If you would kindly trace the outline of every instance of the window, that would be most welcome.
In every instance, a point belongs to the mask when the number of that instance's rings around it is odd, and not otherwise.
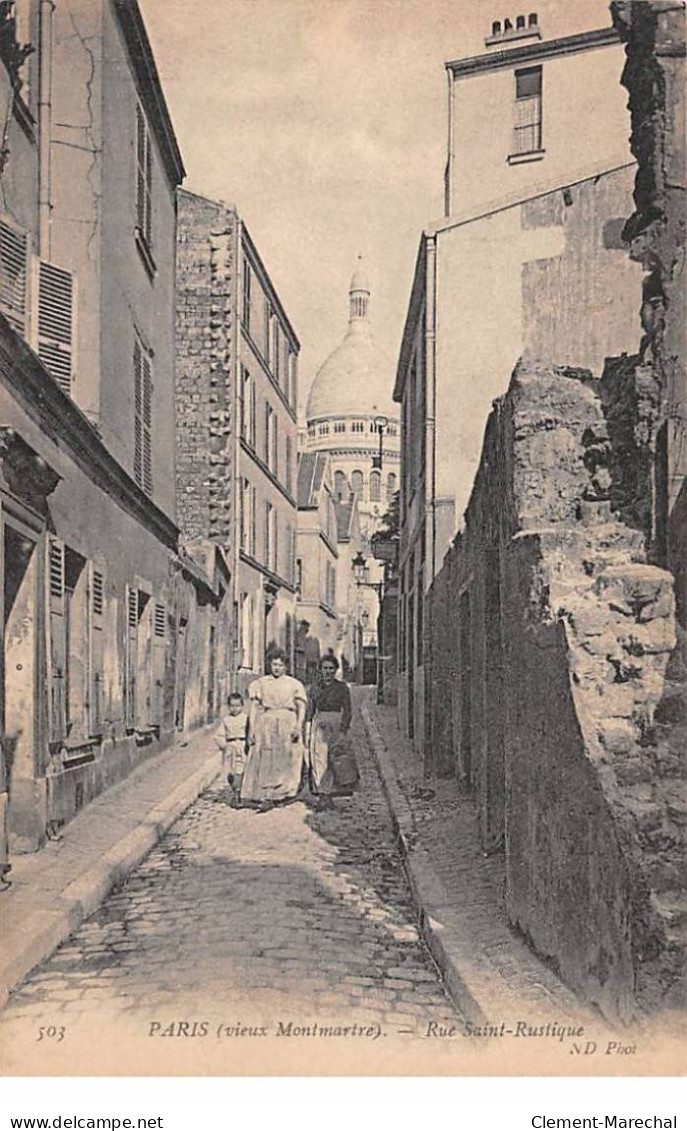
[[[302,591],[303,573],[303,562],[301,558],[297,558],[296,563],[295,584],[296,592],[300,595]]]
[[[275,509],[271,503],[265,502],[264,553],[264,565],[269,569],[275,571],[276,567],[277,533],[276,528],[276,513]]]
[[[334,488],[335,494],[340,499],[344,499],[347,495],[347,481],[344,471],[339,470],[334,473]]]
[[[334,432],[338,434],[345,433],[346,429],[346,425],[345,421],[336,421],[334,424]]]
[[[153,485],[152,452],[152,406],[153,400],[152,371],[150,357],[137,338],[134,347],[135,416],[134,425],[134,478],[147,495],[152,495]]]
[[[243,325],[247,332],[250,333],[251,309],[251,296],[252,274],[250,264],[244,259],[243,268],[243,283],[242,306],[242,319]]]
[[[242,479],[239,497],[239,526],[240,548],[251,556],[255,556],[255,489],[247,479]]]
[[[276,475],[278,471],[278,420],[275,412],[270,404],[266,402],[265,407],[265,430],[264,443],[265,441],[264,454],[265,462],[272,473]]]
[[[329,423],[320,423],[318,431],[320,435],[329,435]]]
[[[359,470],[354,470],[351,475],[351,491],[361,499],[363,494],[363,486],[364,482],[363,473]]]
[[[286,490],[291,494],[293,490],[293,442],[291,436],[287,436],[285,442],[285,482]]]
[[[360,433],[364,432],[364,422],[360,421],[354,421],[351,426],[351,431],[356,433]]]
[[[325,603],[332,609],[335,604],[335,570],[333,566],[330,562],[326,562],[325,593]]]
[[[288,384],[287,399],[290,406],[295,409],[297,401],[297,357],[295,352],[289,346],[287,363],[288,371]]]
[[[381,474],[377,471],[372,471],[370,475],[370,502],[376,502],[380,501],[381,495]]]
[[[272,314],[271,319],[270,354],[269,363],[271,370],[277,384],[281,385],[281,336],[279,322],[276,316]]]
[[[514,154],[524,154],[540,150],[542,146],[542,67],[525,68],[515,72],[516,88],[514,139]]]
[[[243,366],[240,387],[240,400],[239,409],[241,438],[254,449],[255,446],[256,420],[256,389],[255,384],[248,370]]]
[[[137,236],[144,245],[146,250],[151,254],[153,247],[152,218],[152,151],[150,135],[144,113],[140,105],[137,105],[137,176],[136,199],[136,218]]]
[[[387,482],[386,491],[387,501],[391,502],[397,490],[397,477],[395,473],[389,473],[387,477]]]

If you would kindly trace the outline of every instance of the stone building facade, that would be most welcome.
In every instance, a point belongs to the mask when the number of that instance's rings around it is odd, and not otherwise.
[[[242,688],[263,669],[266,650],[275,644],[285,648],[293,662],[295,639],[295,592],[297,424],[296,420],[298,340],[244,222],[234,207],[185,191],[179,192],[177,252],[177,473],[180,527],[189,546],[206,539],[223,548],[231,564],[232,594],[235,609],[234,654],[229,665],[234,683]]]
[[[302,452],[299,456],[297,489],[298,515],[297,553],[296,562],[297,598],[296,614],[300,625],[307,621],[307,632],[310,642],[301,676],[309,683],[315,678],[314,664],[329,651],[337,654],[339,641],[337,608],[337,578],[339,562],[336,503],[327,453]]]
[[[4,579],[2,673],[0,839],[3,852],[38,849],[49,832],[183,729],[214,718],[221,666],[226,568],[214,555],[203,563],[180,552],[175,521],[173,379],[175,192],[184,171],[138,5],[101,2],[64,7],[32,4],[23,7],[34,50],[17,76],[0,60],[0,85],[9,132],[3,158],[3,212],[0,216],[0,558]]]

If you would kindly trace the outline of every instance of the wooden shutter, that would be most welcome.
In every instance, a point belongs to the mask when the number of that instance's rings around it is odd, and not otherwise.
[[[101,734],[104,715],[104,659],[105,605],[105,575],[102,567],[91,564],[89,592],[90,602],[90,681],[89,696],[90,734],[95,735]]]
[[[251,534],[250,553],[255,558],[257,545],[257,496],[256,489],[253,485],[251,488]]]
[[[136,709],[138,654],[139,595],[136,587],[127,586],[126,613],[125,700],[125,727],[130,730],[134,729],[136,721]]]
[[[150,135],[144,122],[145,136],[145,214],[144,233],[145,239],[148,249],[152,251],[153,246],[152,235],[152,151]]]
[[[0,220],[0,309],[16,331],[22,335],[26,336],[27,307],[28,239],[26,232]]]
[[[139,234],[147,241],[146,231],[147,227],[146,210],[147,188],[147,143],[145,118],[141,107],[137,106],[136,116],[137,144],[137,171],[136,194],[136,221]]]
[[[167,620],[166,605],[157,602],[154,607],[153,620],[153,665],[152,678],[153,682],[150,709],[150,722],[154,725],[162,726],[163,717],[164,688],[166,661],[167,633]]]
[[[68,688],[66,618],[65,599],[65,548],[63,543],[55,538],[47,538],[47,568],[49,621],[48,625],[49,635],[49,742],[58,742],[66,737],[66,725],[67,713],[66,704]]]
[[[72,273],[40,259],[37,268],[36,335],[36,349],[41,360],[56,382],[67,395],[71,395],[74,370],[74,345],[75,285]]]
[[[252,379],[250,383],[251,407],[250,430],[249,440],[252,448],[255,449],[256,445],[256,432],[257,410],[257,392],[255,383]]]
[[[136,481],[147,494],[152,494],[153,483],[152,462],[152,375],[150,359],[143,349],[137,338],[134,345],[135,418],[134,425],[134,476]]]

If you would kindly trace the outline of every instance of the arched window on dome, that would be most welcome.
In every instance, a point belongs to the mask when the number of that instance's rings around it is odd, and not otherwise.
[[[364,478],[363,473],[359,470],[354,470],[351,475],[351,480],[350,480],[352,492],[357,495],[358,499],[362,501],[363,495]]]
[[[355,421],[352,423],[351,430],[353,432],[360,433],[364,432],[364,421]]]
[[[329,435],[329,424],[325,422],[326,423],[320,423],[318,431],[319,431],[319,435]]]
[[[370,502],[379,502],[381,497],[381,475],[379,471],[372,471],[370,475]]]
[[[345,421],[335,421],[334,426],[334,433],[344,433],[346,430],[346,426]]]
[[[397,477],[395,473],[388,473],[387,480],[386,491],[387,501],[391,502],[397,490]]]
[[[344,472],[339,470],[334,473],[334,490],[339,499],[343,499],[347,496],[348,490],[347,478]]]

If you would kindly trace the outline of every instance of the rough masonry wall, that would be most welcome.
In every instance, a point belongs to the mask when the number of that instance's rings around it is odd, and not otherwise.
[[[643,368],[642,383],[647,389],[652,378],[655,386],[637,426],[648,433],[651,444],[651,464],[644,494],[650,501],[649,532],[653,553],[675,573],[679,620],[684,628],[687,624],[687,520],[687,388],[685,370],[687,340],[685,262],[687,212],[685,194],[685,4],[674,0],[616,0],[611,5],[613,21],[625,43],[627,59],[622,81],[628,92],[632,126],[631,147],[639,165],[634,189],[635,211],[626,226],[625,235],[631,246],[631,254],[645,269],[640,363]]]
[[[233,340],[236,302],[237,220],[231,209],[186,192],[180,192],[178,205],[177,258],[176,383],[177,455],[176,459],[178,523],[184,540],[191,542],[210,540],[227,547],[231,544],[233,528],[233,406],[235,402],[234,344]]]
[[[678,757],[658,724],[666,684],[665,673],[676,638],[672,576],[645,561],[642,533],[618,521],[611,511],[612,453],[598,385],[587,371],[520,364],[490,419],[464,534],[456,541],[432,590],[432,615],[438,630],[432,680],[447,693],[434,705],[433,724],[442,760],[453,754],[458,774],[476,791],[483,845],[488,852],[506,844],[508,916],[568,982],[611,1016],[626,1020],[638,1011],[673,1001],[678,993],[684,946],[679,919],[684,890],[681,868],[682,785]],[[451,628],[438,631],[447,608],[456,610]]]

